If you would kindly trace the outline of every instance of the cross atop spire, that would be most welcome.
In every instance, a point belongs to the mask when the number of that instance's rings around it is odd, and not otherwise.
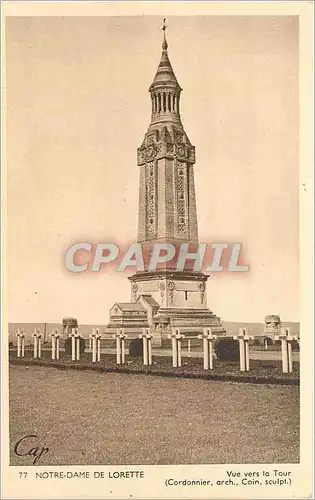
[[[163,21],[163,25],[161,29],[164,33],[163,38],[163,42],[162,47],[163,51],[167,51],[168,47],[168,46],[166,38],[166,31],[167,27],[166,22],[166,18],[164,18]]]

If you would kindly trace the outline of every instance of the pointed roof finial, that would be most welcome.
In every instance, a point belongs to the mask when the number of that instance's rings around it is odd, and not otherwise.
[[[176,87],[176,90],[181,90],[177,80],[170,62],[167,49],[168,49],[168,46],[165,34],[167,26],[166,23],[166,19],[163,19],[163,26],[161,29],[164,33],[164,37],[162,47],[162,53],[159,65],[155,76],[153,82],[150,87],[150,93],[156,87],[165,86],[163,85],[168,85],[172,87]]]
[[[163,21],[163,27],[161,29],[164,33],[163,42],[162,47],[163,51],[167,51],[168,47],[167,41],[166,38],[166,31],[167,27],[166,22],[166,18],[164,18]]]

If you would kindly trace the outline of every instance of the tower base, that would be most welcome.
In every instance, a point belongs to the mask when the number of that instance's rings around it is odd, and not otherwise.
[[[179,272],[164,269],[159,271],[138,273],[128,279],[131,281],[131,302],[114,304],[110,312],[110,322],[105,330],[113,332],[118,326],[124,328],[125,333],[129,336],[137,336],[142,333],[143,328],[147,328],[153,336],[152,340],[153,346],[159,347],[169,342],[169,336],[176,328],[185,336],[193,337],[202,334],[205,328],[211,328],[213,334],[222,336],[226,333],[222,325],[221,319],[207,308],[206,283],[208,276],[198,272]]]

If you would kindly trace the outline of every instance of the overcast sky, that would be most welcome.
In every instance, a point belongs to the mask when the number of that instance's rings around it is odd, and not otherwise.
[[[136,160],[136,150],[142,141],[150,120],[151,104],[148,90],[157,68],[161,53],[161,18],[143,16],[139,17],[90,17],[84,18],[38,17],[12,18],[7,20],[7,90],[8,246],[9,322],[60,321],[65,316],[76,316],[80,323],[107,323],[110,307],[117,301],[125,302],[130,299],[129,282],[125,273],[107,272],[74,275],[65,270],[64,259],[66,248],[78,241],[131,243],[136,239],[139,171]],[[250,267],[250,273],[213,275],[208,282],[208,306],[226,321],[263,321],[266,314],[276,313],[285,321],[299,321],[298,172],[298,25],[296,17],[207,17],[172,17],[168,19],[169,54],[175,73],[182,88],[181,113],[185,129],[196,150],[195,178],[200,241],[205,242],[241,242],[244,246],[244,255]]]

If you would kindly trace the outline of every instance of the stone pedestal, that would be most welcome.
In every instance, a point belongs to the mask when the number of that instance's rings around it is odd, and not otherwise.
[[[152,321],[149,321],[150,330],[153,335],[153,345],[157,346],[161,345],[163,339],[167,339],[172,332],[172,328],[177,328],[186,329],[188,334],[202,334],[205,327],[211,328],[212,332],[215,334],[221,335],[225,333],[220,318],[207,308],[206,282],[209,277],[202,273],[187,271],[180,272],[165,269],[161,271],[138,273],[129,278],[131,282],[132,296],[132,301],[137,301],[142,294],[150,294],[155,301],[159,306],[157,314],[152,317]]]

